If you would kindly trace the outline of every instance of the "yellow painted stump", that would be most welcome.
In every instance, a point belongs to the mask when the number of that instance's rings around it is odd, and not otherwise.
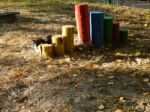
[[[54,49],[55,55],[59,56],[64,55],[65,50],[64,45],[64,39],[62,35],[56,35],[52,36],[52,42],[54,45]]]
[[[68,53],[72,53],[74,48],[74,30],[75,30],[74,26],[70,25],[64,25],[62,28],[62,35],[64,36],[65,46],[65,52]]]
[[[54,45],[52,44],[42,44],[40,45],[41,53],[45,58],[49,58],[53,56],[54,52],[53,53]]]

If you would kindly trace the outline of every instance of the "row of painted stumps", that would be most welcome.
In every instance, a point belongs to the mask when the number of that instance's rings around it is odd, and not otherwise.
[[[64,25],[62,28],[62,33],[61,35],[57,35],[49,36],[47,38],[47,42],[41,42],[42,44],[37,43],[39,44],[38,48],[41,54],[42,55],[46,58],[52,57],[55,56],[60,56],[66,54],[64,53],[69,53],[69,54],[73,52],[74,42],[74,26],[70,25]]]
[[[121,29],[118,22],[113,22],[113,17],[109,16],[105,16],[103,12],[97,12],[99,11],[91,12],[89,13],[88,5],[84,4],[78,4],[80,5],[75,5],[75,12],[77,27],[78,35],[78,39],[81,44],[88,44],[86,45],[92,44],[95,48],[99,48],[103,46],[109,46],[118,47],[121,45],[126,43],[127,41],[128,35],[128,31],[125,29]],[[48,58],[48,57],[64,55],[66,53],[72,53],[74,48],[74,33],[75,29],[74,26],[70,25],[64,25],[62,28],[62,35],[55,35],[51,37],[52,43],[48,44],[42,44],[40,45],[41,53],[44,57]]]
[[[89,12],[91,13],[89,15],[88,5],[76,5],[75,7],[75,11],[77,23],[78,35],[79,38],[81,43],[85,44],[88,43],[92,43],[93,46],[97,48],[107,45],[110,45],[114,47],[118,47],[122,44],[125,44],[127,41],[128,35],[128,31],[125,29],[121,29],[119,23],[120,22],[113,22],[113,17],[109,16],[104,16],[106,15],[102,12],[97,11],[93,12]]]

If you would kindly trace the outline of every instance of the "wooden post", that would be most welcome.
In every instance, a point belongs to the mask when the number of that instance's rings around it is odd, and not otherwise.
[[[109,0],[109,4],[112,4],[112,0]]]
[[[55,35],[53,36],[52,37],[52,42],[54,45],[54,52],[56,56],[59,56],[64,55],[64,50],[65,52],[64,45],[64,37],[61,35]]]
[[[75,31],[74,26],[70,25],[64,25],[62,28],[62,33],[65,43],[65,52],[68,53],[72,53],[74,48],[74,29]]]
[[[45,58],[49,58],[53,56],[53,46],[54,48],[53,44],[41,44],[40,48],[41,46],[41,53]]]
[[[120,29],[120,40],[121,44],[126,44],[128,39],[128,31],[125,29]]]
[[[88,5],[84,4],[78,4],[80,5],[76,5],[75,8],[75,13],[77,26],[78,32],[78,36],[80,43],[85,44],[89,44],[90,42],[90,33],[89,18],[89,12]]]
[[[104,19],[104,44],[107,45],[112,45],[112,41],[113,29],[113,17],[109,16],[105,16]]]
[[[104,14],[101,12],[91,12],[90,15],[90,32],[93,46],[98,48],[103,46],[103,33],[104,27],[103,29],[104,24],[103,26],[104,20]]]
[[[114,22],[113,25],[113,46],[116,47],[114,48],[119,47],[120,43],[120,39],[119,30],[120,26],[118,22]]]

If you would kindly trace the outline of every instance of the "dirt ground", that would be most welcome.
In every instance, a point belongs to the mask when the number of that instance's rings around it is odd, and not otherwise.
[[[139,8],[150,9],[150,1],[129,1],[125,3],[127,6],[130,6]]]
[[[85,46],[77,46],[73,54],[46,60],[34,51],[32,44],[32,39],[35,38],[44,37],[50,34],[61,34],[62,25],[69,24],[75,25],[74,8],[74,3],[55,2],[50,4],[40,3],[42,4],[32,4],[28,5],[16,3],[6,4],[0,2],[0,10],[9,10],[18,11],[22,14],[18,17],[18,21],[12,24],[0,24],[0,99],[0,111],[3,112],[116,112],[150,112],[150,43],[149,16],[144,16],[149,14],[150,10],[140,9],[133,9],[126,7],[111,6],[102,4],[89,4],[91,10],[100,10],[106,12],[107,15],[112,15],[116,21],[120,21],[121,27],[127,28],[129,31],[129,39],[127,44],[117,49],[106,48],[96,49]],[[75,42],[77,42],[77,31],[75,37]]]

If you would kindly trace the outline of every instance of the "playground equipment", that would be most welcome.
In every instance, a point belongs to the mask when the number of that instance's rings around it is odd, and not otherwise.
[[[52,57],[54,55],[53,48],[54,50],[54,45],[52,44],[41,44],[40,46],[41,50],[41,54],[46,58]]]
[[[104,16],[104,44],[107,45],[112,45],[112,41],[113,29],[113,18],[110,16]]]
[[[119,32],[120,34],[120,40],[121,44],[126,44],[127,43],[128,35],[128,31],[127,30],[122,28],[122,30],[121,28]]]
[[[84,8],[85,6],[88,10],[87,5],[76,5],[75,8],[77,26],[78,30],[77,30],[79,35],[78,35],[80,40],[84,42],[85,39],[86,41],[89,33],[87,29],[90,23],[90,32],[91,40],[88,40],[89,42],[92,41],[93,46],[98,48],[104,45],[109,46],[119,47],[121,43],[124,44],[127,42],[128,35],[128,31],[124,29],[124,30],[120,28],[119,23],[115,22],[113,24],[113,17],[111,16],[104,16],[106,15],[102,12],[94,11],[95,12],[90,12],[90,22],[86,22],[86,23],[84,22],[89,20],[88,19],[87,15],[88,11],[86,11],[86,17],[85,16],[84,17],[85,13],[82,13],[85,11]],[[84,35],[87,34],[87,36]],[[120,29],[120,31],[118,30]]]
[[[97,11],[91,12],[90,11],[90,15],[89,14],[87,5],[75,5],[76,20],[77,24],[78,38],[81,44],[87,44],[91,43],[94,47],[99,48],[103,46],[103,45],[110,46],[110,45],[116,48],[120,47],[119,46],[127,43],[128,35],[128,31],[125,29],[120,28],[119,23],[117,22],[113,22],[113,17],[109,16],[104,16],[106,15],[102,12]],[[41,49],[41,54],[45,57],[51,57],[56,55],[57,56],[61,56],[67,53],[69,54],[73,52],[74,46],[74,34],[75,30],[74,26],[70,25],[64,25],[62,28],[62,35],[50,35],[46,37],[46,40],[40,40],[41,44],[42,43],[39,48]],[[38,41],[34,41],[37,42],[35,43],[39,45],[39,43]],[[89,20],[89,16],[90,16],[90,22]],[[90,37],[91,35],[91,39]]]
[[[85,44],[91,43],[90,42],[90,34],[89,19],[89,14],[88,5],[84,4],[78,4],[80,5],[75,5],[75,13],[77,26],[78,32],[78,36],[80,43]]]
[[[104,20],[104,16],[103,12],[91,12],[90,15],[90,29],[91,39],[94,46],[95,47],[102,47],[103,45],[103,30],[104,30],[103,26]]]
[[[74,44],[74,29],[75,31],[74,26],[70,25],[64,25],[62,28],[62,34],[64,37],[65,51],[67,53],[72,53],[73,52]]]
[[[119,47],[120,43],[120,36],[119,31],[120,27],[118,22],[114,22],[113,25],[113,46],[116,47],[114,48]]]
[[[54,45],[54,52],[56,56],[59,56],[64,55],[65,51],[64,46],[65,45],[64,41],[64,37],[61,35],[56,35],[52,36],[52,42]]]

